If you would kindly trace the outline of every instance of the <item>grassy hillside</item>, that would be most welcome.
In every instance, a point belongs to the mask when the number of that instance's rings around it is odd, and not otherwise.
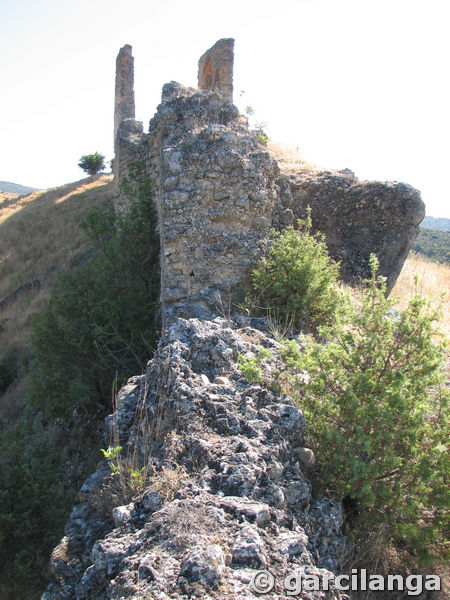
[[[17,355],[21,361],[30,354],[30,318],[42,310],[48,300],[48,289],[58,271],[69,269],[81,261],[90,248],[90,243],[79,225],[83,215],[88,209],[98,206],[105,200],[112,197],[112,175],[99,175],[57,188],[34,192],[23,198],[4,193],[0,198],[0,362],[8,355]],[[0,402],[4,405],[12,394],[11,389]]]
[[[43,193],[5,203],[0,223],[2,267],[0,274],[3,297],[0,301],[4,360],[0,362],[0,393],[8,386],[0,405],[0,600],[38,599],[47,583],[47,563],[50,552],[62,535],[63,527],[82,482],[99,460],[104,418],[110,410],[112,390],[131,376],[143,371],[159,334],[158,306],[159,280],[159,236],[155,228],[156,213],[151,186],[145,181],[138,188],[126,216],[115,215],[111,202],[111,177],[100,176]],[[26,377],[20,375],[11,383],[10,354],[13,349],[27,366]],[[30,348],[30,328],[34,344]]]
[[[11,201],[15,199],[18,195],[14,193],[7,192],[0,190],[0,206],[1,206],[8,201]]]

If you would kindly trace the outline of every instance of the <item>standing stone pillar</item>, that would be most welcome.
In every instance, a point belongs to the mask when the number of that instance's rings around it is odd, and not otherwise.
[[[134,82],[134,59],[132,55],[132,47],[127,44],[120,49],[116,61],[115,98],[114,129],[114,142],[116,151],[116,141],[120,123],[127,118],[135,119]]]
[[[225,99],[231,102],[233,101],[233,73],[234,51],[234,39],[230,38],[219,40],[208,50],[201,57],[198,64],[198,89],[204,91],[213,91],[218,93]]]
[[[143,131],[143,124],[135,120],[134,81],[134,60],[132,54],[132,47],[128,44],[120,49],[116,61],[115,98],[114,125],[114,155],[113,166],[115,197],[115,206],[116,210],[126,209],[127,202],[121,190],[122,184],[128,175],[129,165],[138,158],[137,154]]]

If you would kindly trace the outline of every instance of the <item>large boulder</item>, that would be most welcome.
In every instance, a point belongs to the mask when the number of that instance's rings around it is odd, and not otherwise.
[[[372,252],[379,260],[380,274],[387,278],[387,289],[390,293],[400,272],[404,262],[419,232],[419,226],[425,215],[425,207],[418,190],[404,183],[388,182],[359,181],[350,171],[336,172],[311,170],[300,173],[286,174],[292,198],[291,208],[295,219],[306,217],[308,207],[310,205],[313,230],[323,232],[331,258],[341,261],[341,278],[348,283],[354,284],[370,276],[369,258]]]

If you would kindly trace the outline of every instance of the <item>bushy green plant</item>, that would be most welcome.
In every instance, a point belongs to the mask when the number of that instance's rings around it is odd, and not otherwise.
[[[112,383],[116,373],[119,383],[136,372],[142,372],[156,344],[158,333],[159,255],[159,238],[156,228],[156,214],[150,182],[136,175],[133,197],[125,214],[115,214],[111,204],[89,212],[82,225],[94,244],[95,254],[90,260],[60,277],[52,294],[49,307],[33,323],[32,341],[35,353],[30,386],[32,403],[49,417],[58,417],[70,422],[83,422],[88,414],[91,421],[103,414],[109,402]]]
[[[244,377],[251,383],[256,382],[261,383],[263,382],[262,369],[262,361],[265,359],[270,359],[272,355],[271,351],[260,346],[257,356],[247,357],[241,354],[238,355],[238,365]]]
[[[243,376],[251,383],[260,383],[263,381],[262,376],[262,371],[261,367],[260,362],[257,357],[253,357],[247,358],[239,353],[238,358],[238,366],[241,371]]]
[[[121,455],[122,446],[109,446],[108,449],[101,449],[103,456],[107,459],[111,473],[110,477],[105,479],[100,492],[100,501],[101,511],[110,517],[113,507],[120,505],[127,504],[140,493],[144,492],[148,477],[148,464],[140,465],[141,461],[137,451],[137,446],[139,442],[136,440],[134,451],[124,456]]]
[[[304,353],[296,342],[288,342],[284,355],[296,392],[297,400],[307,419],[311,441],[320,462],[321,478],[341,496],[356,500],[360,527],[383,528],[397,544],[405,544],[412,552],[442,551],[448,522],[449,495],[448,490],[449,461],[448,448],[448,393],[441,376],[444,348],[436,330],[437,313],[425,299],[418,295],[411,299],[406,310],[400,313],[394,309],[394,299],[387,298],[384,278],[377,276],[378,263],[373,255],[371,261],[372,277],[362,295],[361,302],[348,303],[346,313],[333,325],[319,328],[321,338],[327,340],[325,344],[309,339]],[[295,380],[295,375],[306,370],[310,377]]]
[[[260,306],[278,314],[281,319],[289,319],[298,326],[304,323],[312,325],[332,321],[340,300],[340,295],[337,285],[339,265],[330,260],[323,235],[319,233],[311,234],[311,220],[309,214],[305,221],[299,220],[297,230],[290,226],[280,233],[273,230],[273,240],[267,255],[261,259],[252,273],[251,278],[257,302]]]

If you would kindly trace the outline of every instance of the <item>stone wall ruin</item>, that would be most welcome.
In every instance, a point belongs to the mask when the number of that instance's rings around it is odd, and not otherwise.
[[[116,209],[126,209],[126,199],[121,188],[128,177],[130,164],[137,160],[144,165],[145,175],[153,181],[161,242],[161,299],[164,326],[170,325],[178,317],[212,318],[227,311],[232,297],[248,289],[249,274],[269,241],[271,227],[281,229],[305,216],[307,206],[311,206],[313,226],[325,234],[330,255],[341,262],[341,276],[349,284],[369,276],[369,256],[374,251],[379,258],[381,274],[387,277],[388,290],[392,288],[415,237],[425,211],[419,192],[404,183],[359,182],[350,171],[292,170],[277,162],[270,150],[248,127],[247,120],[230,101],[232,92],[232,56],[233,40],[219,40],[199,61],[199,87],[208,89],[201,91],[172,82],[163,87],[161,103],[150,123],[148,133],[144,134],[142,124],[130,116],[123,117],[117,128],[115,161]],[[125,82],[127,100],[116,102],[123,114],[134,114],[134,100],[131,108],[132,57],[130,46],[124,46],[124,60],[120,61],[120,80]],[[225,65],[216,80],[208,78],[217,65]]]

